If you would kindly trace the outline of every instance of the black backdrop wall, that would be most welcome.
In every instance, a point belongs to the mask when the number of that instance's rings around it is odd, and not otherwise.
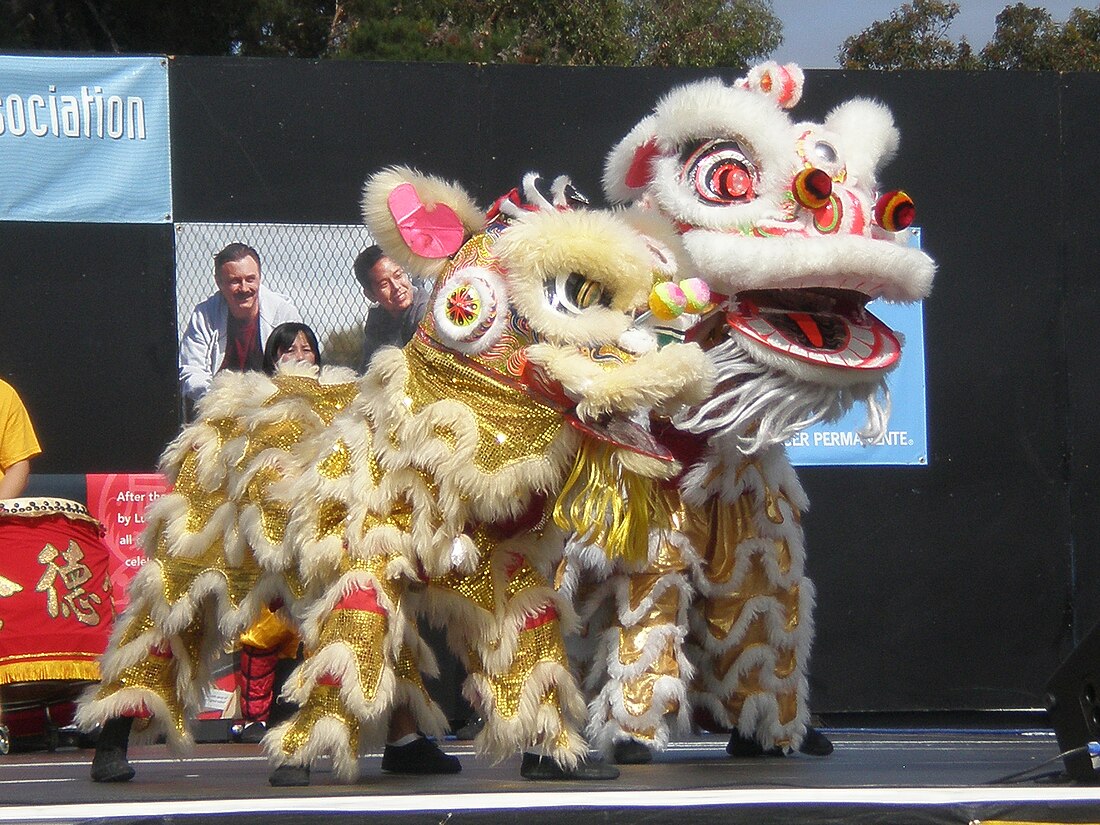
[[[1039,708],[1045,679],[1100,615],[1100,496],[1100,433],[1095,332],[1100,300],[1092,268],[1100,251],[1091,188],[1099,178],[1099,76],[1019,73],[857,73],[809,71],[800,115],[820,119],[833,105],[855,94],[880,98],[894,110],[903,147],[884,179],[914,195],[926,247],[941,265],[935,290],[926,307],[930,454],[927,468],[807,468],[801,474],[814,505],[806,521],[812,575],[818,586],[817,638],[811,680],[815,711]],[[603,155],[671,86],[702,75],[691,71],[416,65],[195,58],[171,61],[170,86],[175,220],[355,223],[362,179],[383,164],[403,163],[466,183],[484,203],[513,186],[525,171],[570,172],[579,188],[597,200]],[[47,450],[36,472],[148,471],[177,426],[172,229],[168,227],[0,224],[0,371],[11,376],[32,410]]]

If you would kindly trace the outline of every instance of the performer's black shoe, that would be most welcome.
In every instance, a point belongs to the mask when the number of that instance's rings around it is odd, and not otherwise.
[[[382,770],[389,773],[426,775],[431,774],[453,774],[461,771],[460,758],[444,753],[432,740],[422,737],[404,746],[385,745],[381,766]]]
[[[270,784],[275,787],[293,787],[308,786],[310,782],[310,767],[304,766],[282,765],[274,770],[269,777]]]
[[[522,758],[520,773],[523,778],[536,781],[601,780],[610,780],[618,778],[620,774],[618,769],[601,761],[590,759],[581,760],[574,769],[565,769],[551,758],[531,753],[525,752]]]
[[[135,771],[127,759],[128,739],[133,721],[132,717],[117,717],[111,719],[104,725],[97,742],[91,768],[91,779],[96,782],[125,782],[133,778]]]
[[[777,747],[766,749],[754,739],[745,736],[735,727],[731,733],[730,739],[726,747],[727,754],[732,757],[756,757],[761,756],[780,757],[785,755],[784,749]],[[820,757],[830,755],[833,751],[833,746],[830,740],[819,730],[811,726],[807,726],[806,733],[798,750],[803,754]]]
[[[653,758],[652,752],[648,746],[632,738],[619,741],[614,744],[613,755],[614,761],[618,764],[646,764],[651,762]]]
[[[233,738],[239,743],[257,744],[261,742],[266,733],[266,724],[262,721],[256,721],[243,724],[238,732],[234,732]]]
[[[834,749],[832,742],[819,730],[811,726],[807,726],[806,733],[799,747],[799,751],[804,754],[812,756],[822,757],[830,755]]]
[[[484,719],[480,716],[469,719],[462,727],[455,731],[455,738],[458,740],[472,740],[479,734],[484,727]]]

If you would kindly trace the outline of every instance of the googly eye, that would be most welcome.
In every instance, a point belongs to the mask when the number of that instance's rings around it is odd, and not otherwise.
[[[759,175],[755,165],[736,141],[715,140],[704,143],[689,154],[684,161],[682,176],[685,182],[694,189],[697,198],[706,204],[715,205],[727,205],[748,202],[755,198]]]
[[[548,279],[544,286],[547,298],[552,308],[575,315],[594,306],[610,307],[612,297],[600,282],[591,279],[579,272],[572,272],[554,279]]]

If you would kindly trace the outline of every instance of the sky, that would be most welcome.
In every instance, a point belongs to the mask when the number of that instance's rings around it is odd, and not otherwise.
[[[796,62],[804,68],[837,68],[836,56],[841,44],[848,36],[860,33],[875,21],[885,19],[907,0],[772,0],[772,6],[783,23],[784,44],[770,57],[780,62]],[[1013,5],[1018,0],[959,0],[960,12],[951,24],[950,35],[956,41],[965,36],[975,53],[985,46],[994,32],[996,15],[1008,5]],[[1043,3],[1023,0],[1028,6],[1046,8],[1056,22],[1065,23],[1074,7],[1096,8],[1095,0],[1057,0]]]

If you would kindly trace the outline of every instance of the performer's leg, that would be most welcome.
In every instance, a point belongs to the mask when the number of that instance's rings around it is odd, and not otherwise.
[[[731,755],[784,751],[806,747],[813,753],[832,748],[821,734],[808,726],[806,669],[812,637],[813,584],[803,575],[804,549],[798,502],[802,492],[788,467],[786,483],[796,485],[792,496],[775,480],[766,480],[764,468],[772,462],[749,462],[737,472],[737,496],[714,495],[695,511],[694,542],[706,549],[706,564],[697,584],[702,597],[692,621],[693,641],[701,648],[695,700],[718,724],[733,730],[728,750]]]
[[[308,784],[310,761],[319,756],[332,754],[335,774],[343,781],[353,781],[358,773],[358,757],[361,729],[381,740],[395,708],[403,705],[414,719],[414,728],[439,737],[446,728],[446,720],[427,694],[419,676],[418,657],[421,652],[414,622],[407,621],[401,603],[401,586],[376,575],[384,566],[383,562],[368,562],[333,584],[303,624],[310,655],[293,676],[284,694],[300,705],[300,710],[287,722],[271,730],[263,740],[274,769],[270,781],[276,785]]]
[[[485,553],[479,569],[469,576],[452,576],[433,581],[429,595],[434,622],[447,622],[451,643],[464,658],[469,674],[463,693],[486,721],[474,744],[478,752],[500,761],[519,750],[525,751],[520,774],[529,779],[614,779],[618,774],[616,768],[587,760],[587,744],[579,733],[586,706],[566,659],[559,615],[573,616],[541,575],[518,553],[501,550]]]
[[[695,671],[682,650],[687,624],[687,607],[693,596],[688,571],[692,550],[681,532],[676,530],[652,532],[648,562],[630,569],[622,562],[617,562],[612,573],[595,594],[613,609],[610,626],[603,628],[589,626],[589,633],[599,633],[599,645],[586,685],[598,691],[589,706],[588,733],[594,744],[620,764],[640,764],[652,760],[652,751],[667,748],[672,720],[682,729],[688,726],[687,682]]]
[[[193,744],[186,720],[200,708],[202,686],[208,681],[209,663],[222,648],[222,639],[215,621],[208,615],[214,608],[211,602],[177,614],[175,620],[190,618],[182,629],[175,629],[172,615],[159,621],[154,620],[150,603],[139,597],[121,618],[101,662],[102,682],[88,690],[80,701],[75,721],[85,732],[101,727],[91,777],[96,781],[126,781],[135,774],[127,761],[127,746],[137,718],[136,732],[142,741],[152,741],[164,734],[170,747],[177,752],[186,751]],[[160,580],[159,564],[150,561],[143,570],[146,582],[152,581],[156,587]]]

